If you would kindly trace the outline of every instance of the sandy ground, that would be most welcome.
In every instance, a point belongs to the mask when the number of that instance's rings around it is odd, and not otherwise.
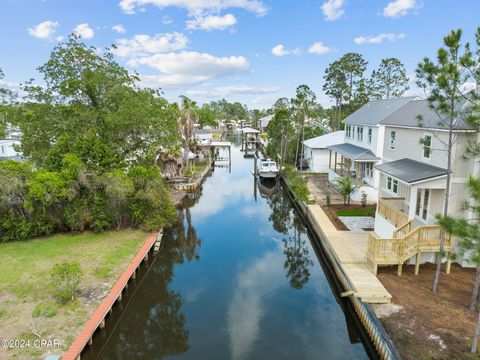
[[[435,268],[433,264],[421,264],[419,276],[414,276],[414,266],[403,266],[403,276],[396,276],[396,267],[379,268],[378,278],[392,295],[392,304],[375,306],[375,310],[381,321],[389,333],[402,356],[404,360],[429,359],[480,359],[480,354],[469,354],[476,315],[468,309],[475,273],[474,269],[465,269],[453,263],[451,272],[448,276],[443,271],[440,280],[439,290],[436,295],[431,292]]]

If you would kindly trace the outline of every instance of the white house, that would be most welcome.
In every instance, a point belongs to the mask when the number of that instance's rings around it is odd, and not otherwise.
[[[330,151],[327,146],[337,145],[344,142],[345,131],[336,131],[307,140],[303,142],[304,146],[304,154],[303,158],[307,161],[310,170],[316,173],[328,173],[329,169],[329,161]]]
[[[355,184],[356,190],[352,196],[352,200],[361,200],[362,193],[366,193],[369,201],[376,201],[378,198],[378,191],[380,179],[379,173],[375,169],[375,165],[382,163],[384,148],[385,127],[382,123],[387,117],[410,102],[416,99],[416,97],[406,97],[402,98],[372,100],[362,107],[347,117],[343,122],[345,126],[345,134],[344,141],[339,144],[328,146],[330,152],[329,165],[329,180],[332,181],[340,176],[347,176],[352,178]]]
[[[23,160],[23,156],[21,152],[17,152],[14,148],[21,145],[20,141],[12,139],[7,139],[9,140],[0,140],[0,160]]]
[[[201,145],[208,145],[212,142],[213,138],[213,136],[211,132],[209,130],[205,129],[195,129],[194,132],[195,139],[196,139],[198,144]]]
[[[275,116],[271,115],[269,115],[259,119],[259,125],[260,129],[262,132],[266,132],[267,127],[270,122],[273,118]]]

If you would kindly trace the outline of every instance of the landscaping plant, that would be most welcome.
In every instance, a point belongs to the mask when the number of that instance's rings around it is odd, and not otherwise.
[[[50,275],[53,291],[55,296],[60,302],[65,303],[75,300],[76,291],[77,291],[83,272],[78,262],[74,261],[75,262],[64,262],[60,264],[56,264],[51,271]]]
[[[345,177],[341,177],[336,179],[333,181],[335,187],[342,197],[343,197],[344,205],[350,205],[351,195],[355,190],[355,187],[354,187],[352,182],[350,178]]]

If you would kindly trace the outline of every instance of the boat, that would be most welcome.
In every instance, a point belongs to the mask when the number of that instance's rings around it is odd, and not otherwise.
[[[259,177],[262,178],[276,178],[279,172],[279,168],[275,161],[274,161],[270,159],[259,159],[257,163],[257,172]]]

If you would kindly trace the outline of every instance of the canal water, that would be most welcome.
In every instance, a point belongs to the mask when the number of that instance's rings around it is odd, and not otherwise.
[[[368,351],[343,299],[339,300],[331,286],[332,282],[317,255],[319,251],[312,243],[305,225],[297,215],[285,192],[274,184],[258,184],[252,174],[254,159],[244,157],[237,142],[232,149],[232,167],[216,168],[195,197],[187,198],[179,212],[179,222],[176,227],[165,232],[160,252],[148,269],[118,320],[92,356],[99,359],[207,359],[369,359]]]

